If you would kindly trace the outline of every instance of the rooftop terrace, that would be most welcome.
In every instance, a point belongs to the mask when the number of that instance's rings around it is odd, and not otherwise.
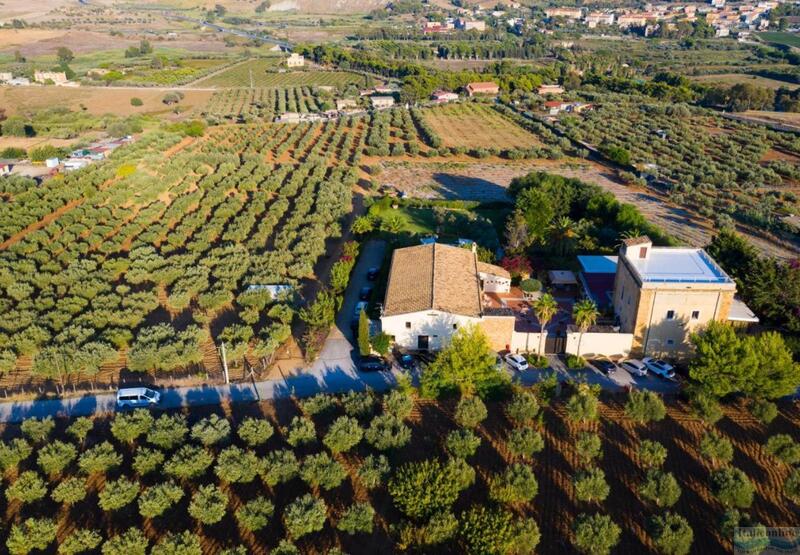
[[[652,248],[646,259],[627,258],[630,263],[639,275],[643,282],[656,283],[700,283],[721,284],[734,283],[731,279],[702,249],[690,248],[667,248]]]

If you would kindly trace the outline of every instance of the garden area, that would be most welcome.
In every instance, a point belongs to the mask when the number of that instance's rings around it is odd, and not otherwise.
[[[800,502],[800,446],[793,437],[800,422],[796,405],[771,405],[664,402],[648,391],[607,398],[586,385],[574,384],[559,388],[549,378],[534,389],[485,389],[487,374],[470,383],[486,400],[472,392],[436,400],[419,397],[436,391],[431,380],[419,392],[406,384],[383,396],[362,392],[162,414],[139,410],[110,417],[32,420],[5,426],[0,447],[0,469],[4,480],[2,546],[12,555],[44,550],[66,555],[101,551],[103,555],[247,553],[335,553],[415,551],[486,554],[536,553],[711,553],[731,551],[734,526],[754,526],[759,543],[767,539],[764,527],[792,524]]]
[[[213,121],[226,121],[247,123],[256,120],[272,121],[275,117],[286,112],[308,113],[319,112],[322,108],[331,109],[332,105],[328,99],[322,99],[319,91],[309,87],[292,87],[283,89],[267,89],[263,88],[249,89],[231,89],[215,92],[200,114]]]
[[[343,88],[351,84],[362,87],[367,85],[367,78],[359,74],[343,71],[325,71],[312,69],[299,71],[293,70],[277,72],[284,57],[265,58],[251,59],[193,83],[196,87],[215,87],[219,88],[236,87],[274,88],[312,86],[331,86]]]

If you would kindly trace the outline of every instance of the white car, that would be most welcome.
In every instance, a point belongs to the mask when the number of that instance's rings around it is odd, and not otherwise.
[[[648,371],[647,367],[642,361],[635,359],[629,359],[624,361],[619,365],[631,374],[635,376],[646,376]]]
[[[528,363],[524,357],[518,354],[509,354],[505,356],[506,363],[513,369],[517,371],[522,371],[527,370],[529,366]]]
[[[663,378],[670,379],[675,379],[675,374],[673,366],[663,360],[646,357],[641,360],[647,367],[651,371],[655,374]]]
[[[124,388],[117,391],[116,403],[118,408],[135,408],[155,406],[160,402],[160,393],[151,389],[143,387],[138,387],[134,388]]]

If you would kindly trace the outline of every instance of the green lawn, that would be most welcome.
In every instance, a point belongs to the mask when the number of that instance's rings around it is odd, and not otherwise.
[[[800,48],[800,34],[796,33],[780,32],[764,32],[756,34],[758,37],[767,42],[799,48]]]

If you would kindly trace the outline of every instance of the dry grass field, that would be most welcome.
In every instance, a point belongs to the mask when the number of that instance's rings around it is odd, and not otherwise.
[[[74,110],[80,110],[83,106],[90,114],[101,115],[112,113],[119,116],[127,116],[137,114],[171,114],[170,109],[161,102],[168,90],[147,88],[84,88],[42,87],[0,87],[0,105],[5,106],[10,115],[32,109],[41,109],[57,107],[64,107]],[[202,108],[211,97],[213,91],[193,90],[183,90],[185,97],[180,103],[186,112]],[[139,107],[132,106],[130,100],[135,97],[143,100],[143,105]]]
[[[733,85],[743,83],[748,83],[759,86],[772,89],[778,89],[782,87],[790,89],[795,89],[800,88],[798,84],[758,76],[732,73],[730,74],[717,74],[696,76],[692,76],[691,80],[700,83],[722,85]]]
[[[444,145],[449,147],[486,148],[494,147],[500,149],[537,147],[543,145],[535,136],[523,129],[488,106],[472,103],[439,106],[425,111],[424,115],[425,119],[442,139]]]

